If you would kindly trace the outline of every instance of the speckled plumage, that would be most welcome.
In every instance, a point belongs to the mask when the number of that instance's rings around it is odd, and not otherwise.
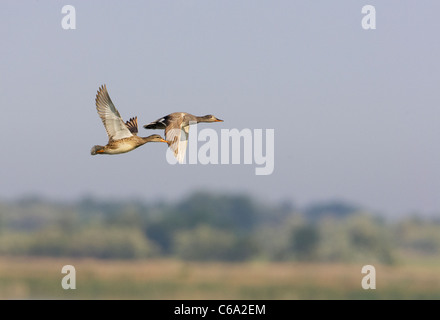
[[[137,136],[138,130],[137,117],[132,118],[125,123],[111,100],[105,84],[99,88],[95,99],[97,111],[103,123],[109,138],[107,145],[103,146],[99,145],[95,145],[91,150],[91,155],[102,154],[119,154],[131,151],[148,142],[167,142],[159,135],[153,135],[146,137],[141,137]]]
[[[184,112],[176,112],[165,116],[144,126],[145,129],[165,129],[165,138],[168,142],[168,144],[178,161],[182,163],[184,159],[188,141],[189,127],[192,124],[203,122],[224,122],[212,115],[201,116],[197,116]]]

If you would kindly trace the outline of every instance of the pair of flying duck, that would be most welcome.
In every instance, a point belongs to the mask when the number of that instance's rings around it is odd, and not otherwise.
[[[184,158],[188,139],[189,125],[201,122],[223,122],[219,119],[212,115],[208,115],[199,117],[188,113],[180,112],[172,113],[161,118],[144,126],[145,129],[165,129],[165,139],[156,134],[145,137],[140,137],[137,135],[138,131],[137,117],[132,118],[125,122],[112,102],[107,91],[106,84],[99,88],[95,99],[97,110],[107,132],[109,139],[108,144],[104,146],[96,145],[91,149],[91,155],[102,154],[117,154],[129,152],[149,142],[166,142],[173,152],[178,161],[182,163]]]

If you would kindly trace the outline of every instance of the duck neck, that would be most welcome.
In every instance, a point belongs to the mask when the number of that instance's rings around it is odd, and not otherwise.
[[[197,123],[204,122],[208,122],[208,117],[206,116],[197,116],[196,115],[195,120]]]
[[[143,137],[141,138],[143,142],[144,143],[151,142],[153,139],[153,137],[149,136],[147,137]]]

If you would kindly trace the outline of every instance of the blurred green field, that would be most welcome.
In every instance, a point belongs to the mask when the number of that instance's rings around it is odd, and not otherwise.
[[[440,265],[437,260],[430,263],[405,265],[374,265],[376,269],[376,290],[362,290],[361,281],[363,276],[361,264],[347,264],[280,262],[243,262],[239,263],[189,262],[174,260],[141,260],[133,261],[61,258],[11,258],[1,257],[0,262],[0,299],[153,299],[157,300],[168,299],[343,299],[440,299]],[[64,290],[61,285],[62,278],[66,275],[60,272],[64,265],[74,265],[76,272],[76,290]]]
[[[408,217],[390,221],[341,202],[317,204],[307,209],[297,210],[289,206],[266,205],[246,196],[205,194],[195,194],[177,203],[149,204],[131,202],[102,202],[89,199],[72,204],[54,203],[38,199],[0,204],[0,299],[253,299],[440,299],[440,220],[432,218]],[[363,265],[372,264],[376,269],[376,290],[364,290],[361,285]],[[64,276],[61,271],[64,265],[73,265],[76,269],[76,290],[64,290],[60,284]]]

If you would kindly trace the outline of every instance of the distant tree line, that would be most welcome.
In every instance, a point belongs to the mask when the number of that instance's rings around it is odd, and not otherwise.
[[[302,210],[287,204],[272,205],[261,203],[246,195],[195,193],[177,203],[160,203],[148,204],[138,201],[101,201],[89,198],[72,204],[48,202],[37,198],[23,200],[12,203],[0,203],[0,255],[92,257],[106,259],[133,259],[167,257],[201,261],[234,261],[257,260],[290,261],[364,262],[399,263],[408,255],[435,256],[440,253],[440,223],[431,219],[409,218],[391,222],[367,212],[356,206],[339,201],[314,204]]]

